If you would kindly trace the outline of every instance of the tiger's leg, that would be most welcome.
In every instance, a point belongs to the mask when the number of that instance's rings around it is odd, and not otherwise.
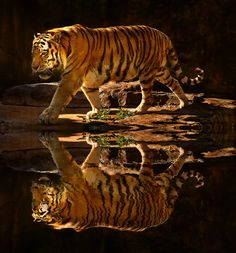
[[[183,106],[188,105],[188,100],[178,80],[172,77],[168,69],[166,68],[163,69],[163,70],[158,73],[157,74],[157,80],[164,84],[165,85],[176,95],[180,102],[179,107],[180,108],[185,107]]]
[[[92,108],[92,111],[89,111],[86,115],[86,120],[88,120],[94,116],[96,113],[97,115],[98,110],[102,108],[101,101],[99,95],[99,89],[97,88],[87,88],[83,86],[81,88],[84,94],[88,100]]]
[[[88,167],[94,166],[98,167],[98,165],[100,161],[101,147],[99,147],[97,142],[92,140],[88,134],[86,137],[86,140],[87,144],[91,145],[91,149],[89,154],[88,154],[81,167],[82,170],[86,169]]]
[[[56,123],[57,120],[59,115],[65,108],[69,103],[78,91],[81,86],[81,82],[77,81],[69,80],[69,78],[65,79],[62,79],[54,95],[48,108],[47,108],[40,114],[39,118],[39,122],[42,124],[52,124]]]
[[[39,137],[40,140],[43,144],[50,152],[54,162],[56,166],[62,175],[73,175],[75,172],[78,173],[80,172],[80,168],[78,164],[74,160],[72,156],[66,149],[63,144],[59,141],[57,134],[54,132],[44,132],[46,133],[41,133]]]
[[[135,109],[134,110],[135,113],[144,112],[148,110],[152,105],[153,101],[152,91],[153,83],[154,80],[152,79],[147,81],[145,80],[140,80],[140,84],[142,96],[142,98],[141,102],[137,108]]]
[[[153,165],[152,167],[153,161],[153,155],[151,151],[147,145],[148,144],[142,143],[141,144],[137,144],[135,145],[139,152],[141,156],[141,161],[140,174],[143,175],[147,175],[152,177],[153,175]]]

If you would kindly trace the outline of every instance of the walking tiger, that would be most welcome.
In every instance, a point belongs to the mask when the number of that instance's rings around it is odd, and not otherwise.
[[[194,78],[189,78],[184,75],[180,66],[176,52],[169,37],[159,30],[144,25],[130,26],[121,26],[93,29],[77,24],[75,25],[52,29],[35,35],[32,45],[32,70],[42,79],[47,79],[51,77],[55,71],[61,72],[61,80],[59,86],[56,91],[48,108],[45,109],[39,117],[39,121],[43,124],[54,124],[57,120],[59,115],[69,103],[76,93],[81,89],[91,105],[92,109],[86,115],[87,120],[93,117],[102,106],[99,97],[99,87],[109,81],[120,82],[139,81],[142,94],[142,99],[140,105],[133,111],[140,113],[147,111],[152,104],[152,89],[155,79],[167,86],[178,98],[180,102],[179,107],[181,108],[189,103],[180,83],[194,85],[199,83],[203,80],[204,72],[201,68],[196,68],[197,76]]]

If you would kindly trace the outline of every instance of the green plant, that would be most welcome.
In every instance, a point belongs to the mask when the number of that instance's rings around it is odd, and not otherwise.
[[[134,143],[134,140],[128,138],[123,136],[118,136],[118,137],[116,141],[116,142],[120,148],[121,148],[130,144]]]
[[[123,108],[120,108],[116,115],[118,118],[119,119],[125,119],[126,118],[134,115],[134,113],[130,111]]]
[[[104,108],[103,108],[99,110],[95,117],[95,119],[104,120],[105,120],[109,119],[110,109]]]
[[[106,136],[95,136],[97,137],[92,137],[92,141],[93,140],[98,143],[98,146],[103,147],[109,147],[110,145],[110,143],[108,139],[110,139]]]

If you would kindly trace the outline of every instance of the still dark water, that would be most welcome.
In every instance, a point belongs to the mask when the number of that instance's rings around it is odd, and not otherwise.
[[[200,133],[184,129],[187,134],[181,132],[161,133],[153,128],[130,131],[110,131],[106,133],[82,132],[77,133],[45,132],[24,132],[4,135],[1,139],[5,147],[1,147],[0,208],[0,252],[7,252],[133,252],[137,253],[160,252],[233,252],[234,248],[236,213],[235,158],[234,137],[223,130],[221,126],[208,127]]]

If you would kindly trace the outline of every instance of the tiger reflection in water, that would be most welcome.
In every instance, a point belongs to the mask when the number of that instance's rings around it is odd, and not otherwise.
[[[89,139],[88,141],[92,146],[89,154],[83,164],[79,165],[73,159],[71,155],[59,141],[55,134],[48,134],[41,136],[41,140],[45,146],[49,149],[56,165],[60,172],[60,180],[53,180],[46,176],[41,176],[38,181],[34,181],[31,188],[32,194],[32,215],[35,221],[41,221],[52,226],[56,229],[71,228],[78,231],[92,227],[108,227],[119,230],[142,231],[148,228],[160,225],[166,221],[170,216],[173,210],[174,205],[178,197],[178,192],[186,180],[190,177],[195,177],[197,180],[196,187],[203,186],[203,177],[197,172],[180,172],[187,156],[183,149],[179,147],[179,155],[172,165],[162,173],[154,175],[146,155],[146,151],[147,146],[139,144],[135,145],[140,152],[142,157],[142,163],[139,173],[132,173],[132,171],[111,173],[98,167],[101,148],[97,144]]]

